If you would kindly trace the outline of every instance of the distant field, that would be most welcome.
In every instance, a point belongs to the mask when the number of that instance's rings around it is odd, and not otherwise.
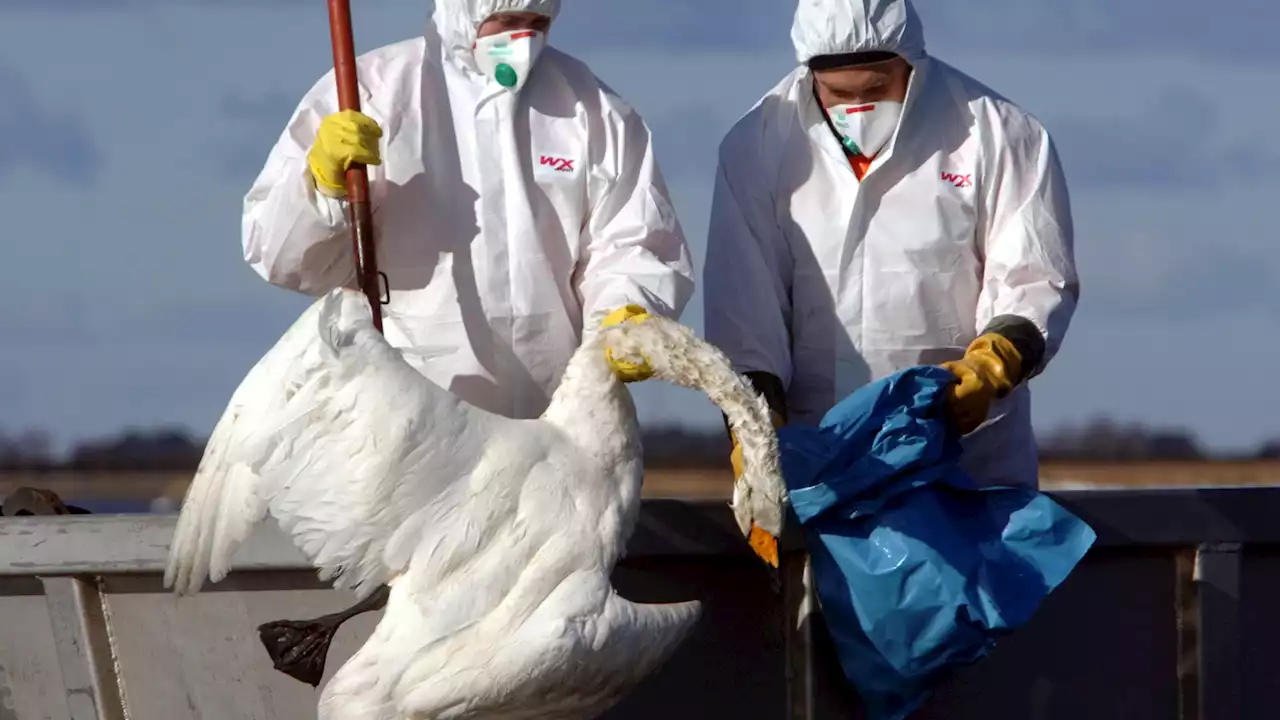
[[[1042,487],[1047,490],[1221,486],[1280,486],[1280,461],[1259,462],[1172,462],[1117,464],[1049,463],[1042,466]],[[22,485],[48,488],[69,500],[109,502],[147,502],[163,496],[179,502],[189,479],[185,473],[151,473],[85,474],[59,473],[30,475],[0,471],[0,498]],[[662,469],[651,471],[646,480],[645,495],[649,497],[700,499],[729,498],[731,479],[729,471]]]
[[[1243,461],[1239,462],[1162,462],[1122,464],[1058,463],[1042,465],[1042,487],[1049,490],[1057,489],[1191,487],[1205,486],[1222,487],[1247,486],[1280,486],[1280,461]]]

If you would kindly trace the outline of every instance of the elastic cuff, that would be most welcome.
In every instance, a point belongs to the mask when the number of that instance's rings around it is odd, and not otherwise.
[[[1008,340],[1018,352],[1021,358],[1022,374],[1014,382],[1015,386],[1035,376],[1040,372],[1046,349],[1045,338],[1036,325],[1025,318],[1011,314],[998,316],[990,322],[982,334],[997,334]]]
[[[345,187],[339,188],[330,188],[319,182],[317,180],[312,172],[308,172],[307,176],[317,193],[325,197],[336,200],[345,200],[347,196],[347,192]]]

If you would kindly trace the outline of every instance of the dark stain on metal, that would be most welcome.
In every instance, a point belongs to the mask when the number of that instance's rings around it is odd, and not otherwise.
[[[71,710],[73,717],[78,717],[81,713],[78,711],[87,709],[92,713],[90,717],[98,718],[103,717],[103,713],[98,708],[93,690],[89,688],[68,688],[67,692],[68,706]]]
[[[11,693],[8,673],[4,667],[0,665],[0,720],[19,720],[15,703]]]

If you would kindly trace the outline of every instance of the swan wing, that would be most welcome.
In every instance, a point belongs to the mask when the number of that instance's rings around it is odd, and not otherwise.
[[[165,584],[183,594],[198,591],[206,575],[215,582],[225,576],[234,552],[269,511],[326,580],[367,593],[401,568],[388,568],[383,558],[387,544],[411,515],[431,506],[453,479],[466,476],[496,418],[465,404],[415,371],[373,326],[367,302],[359,292],[338,289],[315,302],[246,376],[215,428],[184,502],[170,552]]]

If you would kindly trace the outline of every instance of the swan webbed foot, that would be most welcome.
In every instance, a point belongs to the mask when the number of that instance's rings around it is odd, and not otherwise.
[[[262,643],[273,663],[275,669],[316,688],[323,678],[328,650],[339,628],[346,621],[360,614],[381,609],[385,606],[389,597],[390,587],[383,585],[363,600],[340,612],[305,621],[279,620],[262,624],[257,629]]]

